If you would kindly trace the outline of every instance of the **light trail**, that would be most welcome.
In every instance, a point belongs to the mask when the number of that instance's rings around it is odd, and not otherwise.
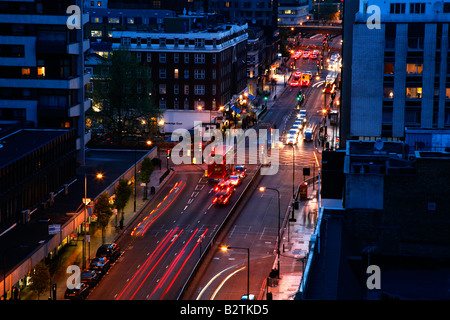
[[[162,248],[168,241],[171,237],[177,230],[178,228],[174,229],[172,229],[163,239],[158,245],[151,255],[148,257],[144,263],[129,282],[122,292],[119,295],[116,299],[118,301],[125,292],[138,275],[140,274],[143,269],[153,258]]]
[[[244,266],[237,270],[236,270],[225,278],[220,284],[214,292],[210,299],[210,300],[214,300],[215,297],[219,291],[225,283],[227,281],[238,272],[239,272],[245,269],[246,267]]]

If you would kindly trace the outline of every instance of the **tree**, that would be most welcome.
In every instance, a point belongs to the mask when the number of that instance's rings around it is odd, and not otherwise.
[[[147,65],[139,63],[133,53],[125,50],[115,50],[106,61],[99,66],[98,73],[92,78],[93,89],[90,95],[96,108],[97,112],[91,112],[91,117],[97,117],[102,123],[107,132],[112,133],[119,145],[122,141],[123,132],[132,135],[141,134],[150,128],[151,131],[156,123],[156,119],[161,113],[160,109],[155,105],[151,94],[152,90],[152,85],[149,75],[150,73]],[[144,122],[149,128],[142,127]]]
[[[109,202],[109,197],[108,193],[105,192],[98,197],[95,203],[94,213],[96,213],[98,217],[98,223],[101,228],[102,236],[102,243],[106,242],[105,241],[104,236],[104,231],[106,227],[108,224],[113,212],[112,211],[111,205]]]
[[[141,168],[139,174],[139,180],[144,183],[145,183],[144,192],[144,200],[147,200],[147,185],[150,181],[152,172],[154,171],[154,166],[152,160],[149,159],[151,158],[145,157],[143,161],[142,160]]]
[[[31,279],[32,283],[30,287],[32,291],[36,292],[38,296],[38,301],[40,296],[45,290],[50,289],[50,275],[49,268],[45,263],[41,261],[35,267],[31,273]]]
[[[124,209],[133,191],[131,185],[130,185],[128,180],[124,178],[120,178],[119,181],[115,191],[115,200],[114,204],[116,209],[122,213],[121,222],[121,226],[123,225],[124,215]]]

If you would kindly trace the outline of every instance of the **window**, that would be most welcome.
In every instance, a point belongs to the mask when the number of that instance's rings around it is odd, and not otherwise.
[[[162,99],[159,101],[159,108],[162,109],[166,109],[166,100]]]
[[[197,95],[204,95],[205,93],[205,86],[203,85],[195,85],[194,88],[194,94]]]
[[[30,76],[30,68],[24,67],[22,67],[22,73],[21,71],[22,76],[26,77]]]
[[[178,53],[174,53],[174,63],[179,63],[179,54]]]
[[[410,74],[422,74],[423,68],[423,64],[409,64],[408,62],[407,67],[407,73]]]
[[[159,56],[159,62],[162,63],[166,63],[166,53],[160,53]]]
[[[166,88],[166,84],[160,84],[159,87],[159,93],[162,94],[166,94],[167,92]]]
[[[160,69],[159,72],[159,78],[162,79],[166,79],[167,73],[166,74],[166,69]]]
[[[205,40],[200,38],[196,38],[195,41],[195,46],[196,48],[200,48],[204,47],[205,43]]]
[[[203,69],[195,69],[194,72],[194,78],[197,79],[205,79],[205,70]]]
[[[450,88],[446,88],[445,95],[446,95],[446,99],[450,99]]]
[[[189,54],[184,54],[184,63],[189,63]]]
[[[205,54],[195,54],[194,57],[194,63],[197,64],[204,64],[205,62]]]
[[[179,69],[174,69],[174,78],[177,79],[179,78]]]
[[[406,98],[420,99],[422,96],[422,89],[421,87],[413,88],[407,87],[406,90]]]
[[[421,14],[425,13],[425,3],[410,3],[410,13],[417,14]]]
[[[387,88],[383,88],[383,98],[392,99],[393,99],[393,88],[391,87],[385,87]]]
[[[189,78],[189,69],[185,69],[184,72],[184,78],[187,79]]]
[[[134,24],[134,18],[127,18],[127,23],[130,24]]]
[[[122,37],[121,40],[121,45],[124,46],[130,46],[131,40],[131,38],[129,37]]]
[[[141,63],[141,62],[142,58],[141,60],[142,54],[141,52],[137,52],[136,54],[137,62],[140,63]]]
[[[91,37],[102,37],[102,31],[100,30],[91,30]]]
[[[100,17],[92,17],[92,22],[95,23],[101,23],[102,22],[102,18]]]
[[[174,86],[174,94],[177,95],[179,94],[179,85],[177,84],[175,85]]]
[[[97,1],[97,6],[100,7],[102,6],[102,2],[101,1]]]
[[[211,90],[212,95],[216,95],[216,85],[212,85],[212,92]]]
[[[174,101],[174,109],[179,109],[179,102],[176,98]]]
[[[393,14],[404,14],[405,12],[405,7],[406,7],[405,3],[391,3],[390,6],[390,13]]]
[[[215,64],[217,63],[217,55],[215,54],[213,54],[212,59],[212,63]]]
[[[189,85],[184,85],[184,94],[187,95],[189,94]]]
[[[149,52],[147,52],[147,62],[150,63],[151,61],[151,53]]]
[[[45,77],[45,67],[41,66],[40,65],[37,69],[38,77]]]
[[[179,39],[178,38],[174,38],[174,47],[177,48],[179,43]]]
[[[165,47],[166,45],[166,38],[160,38],[159,44],[160,42],[160,47]]]
[[[387,74],[393,74],[394,72],[394,63],[385,63],[384,66],[384,73]]]
[[[212,79],[216,79],[216,69],[213,69],[212,72]]]
[[[118,18],[117,18],[112,17],[108,18],[108,23],[113,24],[118,24],[120,23],[120,19]]]
[[[445,2],[443,8],[443,13],[450,13],[450,2]]]
[[[189,101],[186,99],[184,102],[184,109],[187,109],[185,110],[189,109]]]
[[[139,37],[138,36],[136,42],[137,40],[137,46],[139,46],[140,48],[141,44],[141,38]]]

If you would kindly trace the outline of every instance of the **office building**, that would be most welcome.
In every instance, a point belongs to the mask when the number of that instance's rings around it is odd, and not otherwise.
[[[47,0],[49,1],[0,1],[0,121],[4,122],[27,121],[32,122],[36,128],[75,128],[77,133],[76,147],[78,151],[77,162],[84,164],[84,147],[90,138],[89,133],[85,133],[85,112],[90,106],[90,101],[85,96],[85,85],[89,82],[90,76],[84,72],[84,54],[89,48],[89,40],[84,38],[83,26],[88,20],[88,16],[83,13],[81,0],[67,1]],[[79,28],[69,29],[67,24],[69,19],[68,7],[72,5],[77,5],[80,11],[76,13],[80,20]]]
[[[405,140],[405,131],[424,130],[450,130],[450,64],[448,34],[450,3],[441,1],[423,2],[402,2],[394,0],[384,2],[365,0],[356,4],[352,1],[344,3],[343,48],[342,96],[341,119],[341,144],[343,148],[347,139],[375,140],[379,138],[396,141]],[[372,4],[379,9],[379,16],[373,10]]]

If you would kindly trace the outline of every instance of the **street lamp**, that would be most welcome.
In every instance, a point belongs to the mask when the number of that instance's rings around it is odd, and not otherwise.
[[[85,169],[84,176],[84,197],[82,201],[84,205],[84,211],[83,232],[84,236],[83,240],[82,255],[82,266],[84,270],[86,267],[86,228],[87,212],[87,208],[91,201],[91,199],[87,198],[87,174]],[[104,175],[100,172],[99,172],[95,174],[96,179],[100,180],[103,179]],[[90,245],[89,248],[90,250]]]
[[[279,190],[275,188],[265,187],[261,187],[259,188],[260,192],[265,192],[266,189],[274,191],[276,191],[278,195],[278,235],[277,254],[278,274],[278,278],[279,280],[280,270],[280,246],[281,238],[280,231],[281,233],[280,220],[280,194]]]
[[[222,246],[221,245],[220,249],[222,252],[226,252],[230,249],[234,249],[247,250],[247,300],[250,300],[249,289],[250,270],[250,248],[239,247],[229,246],[224,246],[226,245]]]

